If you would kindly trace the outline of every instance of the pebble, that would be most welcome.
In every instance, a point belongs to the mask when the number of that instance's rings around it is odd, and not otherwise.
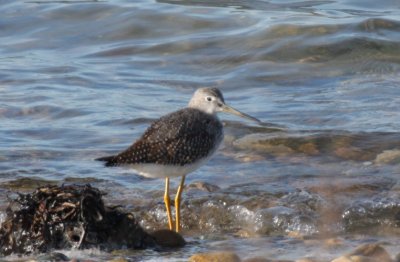
[[[344,244],[342,239],[336,238],[329,238],[324,240],[324,246],[329,249],[335,249],[343,246]]]
[[[302,258],[304,259],[299,259],[294,262],[318,262],[318,260],[316,260],[309,258]]]
[[[195,254],[189,258],[189,262],[239,262],[241,261],[237,254],[236,254],[232,252],[213,252],[209,253],[201,253]]]
[[[238,230],[238,231],[234,233],[234,236],[242,238],[253,238],[261,236],[255,232],[254,231],[254,230],[245,229],[242,229]]]
[[[109,262],[127,262],[129,261],[123,258],[116,258],[108,261]]]
[[[243,262],[294,262],[291,260],[279,260],[269,259],[258,257],[254,257],[256,258],[252,258],[244,260]]]
[[[259,257],[255,257],[253,258],[247,259],[242,262],[271,262],[271,260],[265,258]]]
[[[376,259],[377,260],[383,262],[390,262],[392,261],[391,257],[387,251],[380,245],[376,243],[372,244],[365,244],[358,247],[352,252],[348,255],[353,256],[365,256]]]
[[[318,155],[320,152],[315,144],[310,142],[308,142],[299,146],[298,150],[303,153],[307,155]]]
[[[386,150],[381,153],[377,155],[374,162],[377,164],[396,164],[400,163],[400,150],[396,149],[392,150]]]
[[[331,261],[334,262],[376,262],[380,261],[372,258],[371,258],[363,256],[342,256],[338,258],[337,258]]]

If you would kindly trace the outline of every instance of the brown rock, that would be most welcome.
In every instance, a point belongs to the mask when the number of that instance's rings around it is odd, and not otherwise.
[[[336,156],[348,160],[365,161],[370,159],[371,158],[367,157],[365,152],[358,148],[350,146],[351,147],[340,147],[336,148],[334,152]]]
[[[362,256],[371,258],[381,262],[391,262],[393,261],[387,251],[380,245],[375,243],[376,244],[365,244],[358,247],[352,252],[347,256]]]
[[[186,242],[182,236],[178,233],[174,231],[166,229],[162,229],[154,232],[151,234],[152,236],[155,240],[157,244],[163,247],[167,247],[174,248],[181,247],[185,246]]]
[[[258,237],[259,235],[255,232],[251,230],[243,229],[242,229],[238,230],[238,231],[234,233],[234,237],[235,236],[242,238],[249,238]]]
[[[259,257],[254,257],[256,258],[252,258],[244,260],[243,262],[292,262],[294,261],[288,260],[278,260],[270,259]]]
[[[376,158],[374,162],[378,164],[396,164],[400,163],[400,150],[396,149],[392,150],[386,150],[376,156]]]
[[[210,253],[203,253],[195,254],[189,258],[189,262],[239,262],[241,261],[239,257],[235,253],[231,252],[214,252]]]
[[[343,246],[344,245],[343,240],[336,238],[329,238],[324,240],[324,246],[327,248],[331,249],[335,249]]]
[[[320,153],[317,147],[314,143],[308,142],[309,143],[305,143],[299,146],[298,150],[303,153],[307,154],[308,155],[316,155]]]
[[[310,258],[302,258],[304,259],[299,259],[294,262],[316,262],[318,261]]]
[[[371,258],[363,256],[342,256],[338,258],[331,261],[332,262],[380,262],[380,260],[378,260]]]
[[[116,258],[114,259],[113,259],[107,262],[129,262],[125,259],[123,258]]]
[[[365,244],[356,248],[355,250],[344,256],[342,256],[331,261],[332,262],[393,262],[393,261],[387,251],[382,247],[378,244]]]
[[[332,262],[353,262],[349,257],[345,256],[340,256],[342,257],[339,257],[331,261]]]
[[[243,261],[244,262],[271,262],[271,260],[265,258],[259,257],[253,257],[255,258],[250,258]]]

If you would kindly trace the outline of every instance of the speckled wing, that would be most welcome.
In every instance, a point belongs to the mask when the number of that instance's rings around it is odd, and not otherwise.
[[[113,166],[135,164],[143,164],[178,165],[182,166],[187,164],[191,164],[210,155],[215,151],[222,140],[223,136],[223,127],[217,117],[192,108],[185,108],[162,117],[151,125],[145,132],[142,137],[138,140],[126,150],[117,155],[96,159],[106,162],[105,166]]]

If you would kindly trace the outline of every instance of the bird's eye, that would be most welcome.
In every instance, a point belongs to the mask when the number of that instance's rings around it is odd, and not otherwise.
[[[208,96],[207,98],[206,96],[206,100],[210,102],[211,100],[212,102],[212,97]]]

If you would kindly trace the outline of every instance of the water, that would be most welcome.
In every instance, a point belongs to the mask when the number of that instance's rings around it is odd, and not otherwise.
[[[126,170],[104,168],[92,159],[122,150],[141,134],[151,122],[166,113],[186,105],[194,90],[199,87],[210,86],[221,88],[229,104],[270,124],[263,127],[229,116],[221,115],[226,124],[226,139],[221,149],[210,162],[187,178],[187,184],[192,185],[199,181],[220,187],[210,192],[192,186],[184,192],[185,205],[183,212],[184,234],[191,244],[181,250],[162,253],[152,251],[128,252],[122,256],[136,260],[153,261],[162,257],[167,261],[186,260],[192,253],[215,250],[235,250],[243,259],[257,255],[273,258],[292,259],[308,256],[328,260],[362,243],[384,241],[393,257],[399,250],[400,187],[399,183],[400,131],[400,2],[391,0],[377,1],[340,0],[330,1],[142,1],[2,1],[0,24],[0,207],[4,213],[10,191],[29,192],[39,185],[50,183],[90,183],[108,192],[106,199],[109,203],[124,205],[139,217],[143,226],[149,229],[164,228],[166,224],[162,200],[163,181],[144,179]],[[65,251],[71,257],[107,259],[117,256],[97,250]],[[316,236],[325,239],[335,237],[344,243],[341,247],[330,249],[321,243],[302,240]],[[274,125],[286,128],[282,131],[274,129]]]

